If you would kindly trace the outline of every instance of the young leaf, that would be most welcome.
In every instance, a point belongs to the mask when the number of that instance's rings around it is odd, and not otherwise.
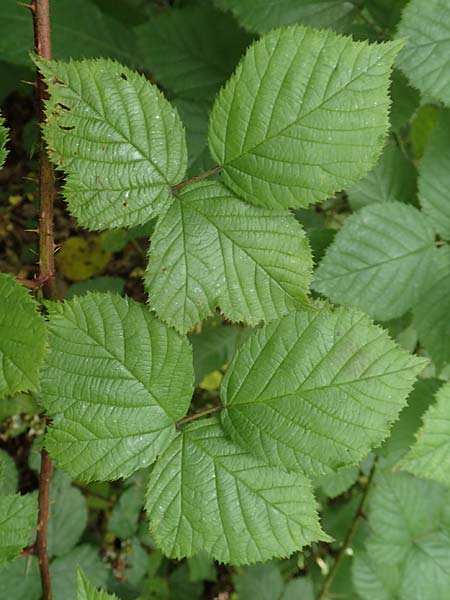
[[[159,213],[171,200],[170,186],[181,181],[186,170],[187,152],[183,128],[176,111],[157,89],[142,76],[110,60],[96,60],[74,61],[68,63],[39,60],[38,64],[48,86],[50,98],[46,106],[47,123],[44,132],[52,161],[67,174],[65,193],[71,211],[83,227],[96,230],[112,227],[130,227],[144,223]]]
[[[221,86],[229,77],[251,39],[237,24],[233,18],[208,6],[194,6],[181,9],[174,9],[163,11],[135,30],[141,49],[141,54],[146,57],[146,67],[164,87],[168,88],[180,97],[196,100],[208,98],[212,100]]]
[[[191,398],[193,377],[191,349],[188,342],[155,318],[142,304],[113,295],[91,293],[65,303],[49,305],[49,354],[42,373],[42,401],[53,421],[46,438],[46,446],[59,465],[77,478],[104,480],[128,476],[137,469],[150,465],[175,434],[175,421],[186,413]]]
[[[169,209],[159,221],[151,244],[146,282],[150,298],[150,305],[164,321],[182,331],[190,329],[219,306],[228,319],[256,325],[259,321],[269,321],[307,303],[308,288],[312,266],[311,252],[301,225],[286,211],[270,211],[248,205],[237,198],[222,184],[213,181],[194,184],[182,191]]]
[[[398,37],[407,38],[408,42],[399,56],[398,64],[411,81],[423,94],[437,98],[449,106],[450,104],[450,7],[447,0],[411,0],[405,8],[398,29]]]
[[[382,149],[384,137],[387,131],[389,100],[387,92],[392,64],[401,46],[400,42],[370,45],[365,42],[353,42],[351,38],[339,36],[330,31],[319,31],[298,26],[273,31],[251,46],[232,77],[217,97],[210,117],[209,144],[214,159],[222,165],[224,182],[240,196],[250,202],[270,208],[297,207],[321,200],[341,189],[352,186],[373,167]]]
[[[15,558],[32,539],[32,535],[37,523],[37,498],[36,494],[28,494],[24,495],[16,494],[10,495],[0,496],[0,566],[4,565]]]
[[[372,533],[366,543],[367,555],[364,552],[362,566],[359,560],[359,551],[356,555],[354,579],[358,592],[364,600],[383,598],[387,600],[396,597],[402,600],[421,600],[425,598],[446,598],[448,594],[448,582],[450,571],[450,537],[448,533],[448,491],[433,482],[415,479],[405,473],[388,473],[378,475],[369,506],[369,526]],[[378,595],[373,592],[385,589],[386,595]],[[367,562],[372,566],[368,571]],[[388,589],[392,595],[386,594]]]
[[[384,439],[402,407],[417,375],[424,367],[424,360],[409,355],[395,344],[382,329],[376,326],[362,313],[346,307],[334,309],[324,305],[316,310],[293,313],[259,330],[246,341],[237,352],[223,380],[221,394],[226,410],[222,415],[222,423],[235,442],[269,463],[303,471],[316,476],[356,463]]]
[[[247,454],[227,438],[217,420],[213,418],[195,424],[178,435],[163,453],[151,473],[146,508],[150,521],[150,528],[158,544],[169,557],[190,556],[203,549],[219,561],[243,564],[266,560],[274,556],[286,556],[314,540],[327,539],[321,530],[316,512],[316,506],[309,481],[302,475],[270,467]]]
[[[445,240],[450,240],[450,171],[449,167],[450,161],[450,110],[446,110],[440,117],[438,124],[432,132],[420,165],[419,190],[419,200],[424,211],[430,218],[438,234]]]
[[[347,192],[348,198],[352,209],[356,210],[370,204],[398,201],[406,203],[410,203],[415,200],[417,192],[417,172],[412,162],[407,159],[395,143],[391,142],[385,148],[378,163],[368,175]]]
[[[0,114],[0,169],[2,168],[6,159],[7,153],[5,146],[8,138],[8,134],[7,130],[4,126],[4,120]]]
[[[315,290],[325,295],[334,302],[353,305],[368,313],[374,318],[385,321],[399,317],[409,310],[414,304],[425,281],[436,250],[434,243],[434,234],[430,223],[416,208],[395,202],[380,204],[365,207],[356,214],[348,218],[330,246],[315,275],[313,286]]]
[[[75,600],[117,600],[117,597],[115,595],[111,595],[102,590],[98,590],[92,585],[84,574],[80,567],[78,568],[77,575],[77,595]]]
[[[38,389],[39,371],[45,351],[45,336],[46,332],[44,321],[37,311],[37,305],[25,288],[18,283],[9,275],[0,273],[0,397],[22,391]]]
[[[450,313],[450,250],[449,246],[443,246],[437,253],[425,285],[420,296],[413,309],[413,322],[418,334],[420,341],[430,355],[439,372],[445,364],[450,363],[450,321],[448,317]]]
[[[232,10],[239,22],[248,29],[260,33],[265,33],[276,27],[298,23],[320,28],[332,28],[338,31],[344,31],[348,26],[357,10],[353,3],[345,0],[285,0],[281,2],[275,2],[271,0],[261,0],[256,3],[252,0],[223,0],[224,4]]]
[[[436,404],[431,406],[424,415],[422,429],[418,432],[417,441],[410,451],[402,461],[401,466],[419,477],[436,480],[448,487],[450,486],[450,384],[448,383],[440,388],[436,396]]]

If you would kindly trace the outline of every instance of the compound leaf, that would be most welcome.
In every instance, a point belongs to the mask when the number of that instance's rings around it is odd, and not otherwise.
[[[398,64],[411,81],[423,94],[433,96],[450,106],[450,7],[447,0],[411,0],[405,8],[398,29],[398,37],[407,38],[407,43],[398,58]]]
[[[367,206],[348,218],[328,249],[315,275],[313,286],[315,290],[325,295],[334,302],[353,305],[368,313],[374,318],[385,321],[399,317],[409,310],[414,304],[425,281],[436,250],[434,243],[434,234],[430,223],[416,208],[396,202]]]
[[[182,331],[189,329],[208,315],[219,305],[228,319],[256,325],[259,321],[269,321],[307,303],[306,297],[312,268],[312,257],[306,237],[300,224],[286,211],[272,211],[251,206],[238,199],[222,184],[213,181],[197,183],[183,190],[158,223],[151,245],[146,281],[150,297],[150,305],[164,321]]]
[[[150,521],[150,528],[157,543],[168,556],[180,558],[204,550],[217,560],[237,564],[245,564],[266,560],[274,556],[286,556],[314,540],[327,539],[320,527],[310,482],[302,475],[270,467],[245,452],[227,438],[217,420],[213,418],[193,425],[178,435],[163,453],[151,473],[146,508]]]
[[[9,275],[0,273],[0,397],[20,391],[37,390],[39,381],[39,371],[45,351],[45,336],[46,332],[44,321],[37,311],[37,305],[25,288],[18,283]]]
[[[182,98],[187,98],[195,100],[208,98],[212,100],[221,86],[229,77],[251,39],[248,34],[241,29],[233,18],[208,6],[194,6],[185,8],[163,11],[135,30],[138,37],[142,55],[146,57],[146,66],[159,82]]]
[[[112,227],[130,227],[144,223],[159,213],[172,199],[170,186],[181,181],[186,170],[187,152],[183,127],[176,111],[155,86],[149,83],[144,77],[113,61],[101,59],[69,62],[44,61],[40,59],[38,63],[47,83],[50,95],[46,108],[47,123],[44,132],[52,161],[67,174],[65,193],[70,210],[82,226],[96,230]]]
[[[450,240],[450,172],[449,168],[450,160],[450,109],[443,112],[437,125],[432,131],[420,165],[419,190],[419,200],[424,211],[430,218],[438,234],[445,240]]]
[[[75,600],[117,600],[117,596],[108,594],[105,591],[96,589],[89,581],[80,568],[78,568],[77,575],[77,595]]]
[[[417,192],[417,172],[412,162],[407,159],[395,143],[391,142],[385,148],[379,161],[369,174],[347,192],[348,198],[352,209],[356,210],[370,204],[398,201],[406,203],[411,203],[415,200]]]
[[[232,10],[239,22],[248,29],[260,33],[264,33],[276,27],[298,23],[319,28],[332,28],[338,31],[344,31],[351,21],[357,10],[353,3],[345,0],[285,0],[281,2],[272,0],[261,0],[256,3],[252,0],[223,0],[223,4]]]
[[[418,334],[420,341],[430,355],[438,371],[446,364],[450,362],[450,322],[448,316],[450,312],[450,248],[443,246],[435,255],[426,283],[423,287],[421,295],[413,308],[413,322]]]
[[[150,465],[175,434],[175,421],[185,415],[191,398],[193,375],[191,349],[187,341],[154,317],[146,307],[131,300],[108,294],[89,293],[62,304],[49,304],[49,353],[42,375],[42,401],[53,421],[46,438],[46,446],[59,465],[73,476],[85,480],[105,480],[128,476],[137,469]]]
[[[418,434],[416,443],[402,461],[401,466],[410,472],[420,477],[436,480],[448,487],[450,486],[450,384],[448,383],[440,388],[436,396],[436,403],[429,408],[423,418],[423,426]]]
[[[250,47],[232,77],[218,95],[210,117],[209,144],[213,157],[223,168],[224,183],[245,200],[271,208],[300,207],[321,200],[341,189],[352,186],[373,167],[381,151],[388,126],[389,97],[387,93],[391,68],[400,46],[399,42],[370,45],[365,42],[353,42],[351,38],[339,36],[330,31],[318,31],[298,25],[271,32]]]
[[[395,344],[384,330],[373,324],[366,315],[347,307],[333,309],[324,305],[314,310],[292,313],[256,332],[239,348],[222,382],[221,395],[226,408],[222,415],[222,423],[235,442],[269,463],[303,471],[314,477],[356,463],[387,436],[390,427],[404,405],[417,375],[424,367],[424,360],[409,355]]]
[[[25,495],[15,494],[10,495],[0,496],[0,566],[4,565],[15,558],[24,548],[29,543],[33,541],[32,536],[37,524],[37,498],[36,494],[27,494]]]

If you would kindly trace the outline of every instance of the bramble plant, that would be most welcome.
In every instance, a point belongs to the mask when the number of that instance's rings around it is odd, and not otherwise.
[[[114,8],[101,1],[55,1],[50,20],[48,0],[32,2],[41,127],[40,162],[39,272],[33,281],[0,273],[0,408],[5,417],[32,413],[36,418],[29,468],[39,472],[39,499],[31,487],[18,493],[17,471],[8,446],[0,453],[0,596],[11,599],[212,598],[224,590],[197,585],[218,579],[214,560],[237,568],[227,576],[240,600],[343,597],[375,600],[448,599],[450,575],[449,495],[450,477],[450,119],[449,72],[450,6],[446,0],[251,2],[247,0],[216,0],[214,8],[206,2],[121,2]],[[147,303],[114,292],[117,282],[91,280],[62,301],[54,261],[52,164],[63,175],[62,194],[73,220],[109,252],[119,252],[146,235],[150,239],[143,278]],[[21,73],[29,67],[31,17],[9,0],[0,9],[2,59]],[[108,573],[106,545],[113,539],[129,549],[124,568]],[[186,559],[173,578],[168,586],[163,573],[168,559]],[[0,163],[5,163],[8,134],[3,121],[0,125]],[[94,512],[108,522],[104,542],[92,522]],[[51,58],[50,29],[53,33],[55,60]],[[94,543],[103,544],[103,563]]]

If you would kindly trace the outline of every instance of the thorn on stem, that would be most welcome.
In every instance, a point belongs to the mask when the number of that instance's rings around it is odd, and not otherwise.
[[[34,2],[30,4],[28,4],[21,2],[17,2],[18,5],[29,10],[34,14],[36,10],[36,8]]]

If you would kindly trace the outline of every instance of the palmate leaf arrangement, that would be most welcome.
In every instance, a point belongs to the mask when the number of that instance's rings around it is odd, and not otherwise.
[[[203,550],[219,561],[240,565],[288,555],[313,542],[332,539],[320,526],[313,490],[317,479],[356,464],[387,437],[427,360],[407,353],[372,318],[386,322],[412,309],[419,337],[438,369],[450,361],[449,348],[436,326],[448,312],[450,253],[445,243],[435,244],[435,237],[450,240],[449,180],[441,164],[448,155],[449,116],[444,112],[421,165],[419,189],[422,210],[399,201],[365,206],[348,218],[316,270],[311,287],[323,297],[310,296],[313,260],[306,233],[289,209],[307,207],[357,183],[373,168],[383,148],[388,127],[390,73],[403,41],[369,44],[330,32],[297,25],[271,31],[252,44],[215,100],[209,119],[209,149],[216,166],[206,176],[184,182],[187,160],[185,134],[177,109],[143,76],[111,60],[37,61],[49,89],[44,134],[52,162],[66,174],[65,193],[69,209],[80,225],[95,231],[140,225],[157,216],[145,278],[149,306],[109,293],[90,293],[65,302],[46,302],[48,317],[45,322],[27,291],[9,276],[1,274],[0,392],[5,395],[24,390],[36,390],[51,421],[44,443],[58,467],[80,481],[109,480],[128,477],[138,469],[152,465],[145,504],[152,536],[167,556],[181,558]],[[221,404],[202,418],[188,417],[193,389],[192,349],[186,334],[218,308],[230,322],[242,322],[255,328],[230,362],[220,390]],[[399,467],[449,485],[449,384],[439,390],[436,403],[425,415],[422,433]],[[35,496],[0,496],[1,534],[0,561],[9,561],[26,545],[35,517]],[[408,45],[398,59],[418,87],[447,103],[448,87],[420,68]],[[380,557],[386,548],[380,524],[373,546]],[[379,504],[391,493],[387,474],[380,485]],[[414,26],[413,6],[405,16],[401,36]],[[357,569],[361,580],[372,566],[360,556]],[[79,597],[89,597],[88,583],[79,574]],[[398,495],[410,496],[397,478]]]

